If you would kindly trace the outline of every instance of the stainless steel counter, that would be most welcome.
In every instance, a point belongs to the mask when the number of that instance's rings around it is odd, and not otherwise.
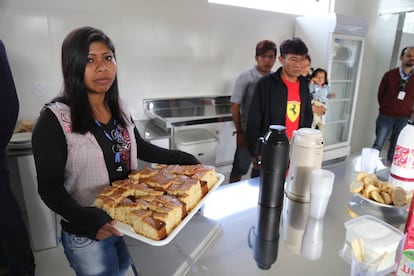
[[[166,130],[175,127],[204,124],[217,122],[230,121],[232,120],[231,109],[230,96],[218,96],[214,97],[181,98],[155,99],[144,99],[144,110],[147,116],[153,120],[156,125]]]
[[[143,121],[136,121],[136,125],[144,139],[150,140],[153,144],[156,138],[166,134],[169,135],[169,148],[182,150],[199,157],[201,162],[221,168],[221,172],[230,173],[228,166],[232,164],[235,150],[236,150],[236,139],[232,134],[234,129],[234,125],[232,120],[230,96],[206,96],[204,97],[144,99],[144,111],[150,120],[143,125]],[[183,136],[187,143],[191,142],[191,146],[183,146]],[[217,140],[213,142],[206,142],[209,138]],[[202,145],[203,150],[199,150]]]
[[[154,124],[155,123],[151,120],[138,120],[134,122],[136,126],[138,131],[143,139],[148,141],[160,139],[170,139],[172,134]]]
[[[252,179],[222,186],[207,200],[201,212],[195,216],[176,238],[169,245],[162,247],[154,247],[129,239],[127,241],[136,264],[141,270],[142,275],[278,275],[349,275],[351,266],[339,256],[339,251],[343,245],[345,237],[344,223],[352,218],[347,211],[346,206],[352,195],[348,190],[349,185],[356,176],[353,167],[353,158],[324,168],[335,172],[335,183],[326,214],[323,220],[316,220],[308,218],[309,203],[298,203],[284,197],[284,215],[281,220],[280,233],[277,258],[269,270],[263,270],[259,269],[254,258],[254,251],[249,247],[248,238],[254,246],[250,230],[258,225],[258,208],[259,178]],[[318,257],[317,246],[322,243],[322,252]],[[314,240],[309,244],[309,236],[321,238]],[[309,249],[306,256],[302,252],[305,248]],[[165,270],[159,270],[165,264]]]

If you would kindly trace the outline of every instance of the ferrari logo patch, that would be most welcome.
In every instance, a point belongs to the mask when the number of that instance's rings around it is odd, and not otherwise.
[[[289,101],[287,105],[287,115],[288,119],[292,122],[294,122],[298,119],[300,112],[300,102],[298,101]]]

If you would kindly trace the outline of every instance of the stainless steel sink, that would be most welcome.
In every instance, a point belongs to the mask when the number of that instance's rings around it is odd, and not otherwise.
[[[144,109],[147,116],[152,119],[156,125],[166,130],[175,127],[189,125],[201,124],[224,121],[232,121],[231,110],[230,96],[218,96],[216,97],[172,98],[158,99],[144,99]]]

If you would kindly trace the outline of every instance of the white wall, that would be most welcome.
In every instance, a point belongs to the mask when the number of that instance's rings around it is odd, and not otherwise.
[[[0,4],[0,37],[6,44],[21,104],[20,119],[31,119],[36,117],[42,105],[57,94],[61,86],[60,59],[60,49],[62,41],[67,33],[74,28],[85,25],[91,25],[102,29],[113,39],[117,53],[121,94],[127,99],[135,119],[145,119],[142,109],[142,99],[157,97],[172,97],[231,94],[233,82],[237,75],[255,64],[254,51],[257,41],[264,39],[271,39],[278,42],[293,34],[294,16],[234,7],[208,4],[206,0],[177,0],[173,1],[153,0],[81,0],[66,1],[46,0],[39,1],[25,0],[2,0]]]
[[[173,97],[230,94],[233,81],[239,73],[251,67],[254,63],[254,48],[257,41],[265,38],[272,39],[279,44],[285,38],[294,34],[295,16],[255,10],[208,4],[206,0],[176,0],[172,1],[154,0],[90,0],[84,1],[76,0],[68,1],[46,0],[0,0],[0,37],[6,44],[21,104],[20,119],[34,119],[42,105],[57,94],[61,84],[60,61],[60,46],[65,35],[74,28],[84,25],[92,25],[102,29],[113,39],[117,50],[121,95],[127,99],[135,119],[145,119],[142,109],[142,99],[156,97]],[[379,82],[384,72],[389,69],[396,30],[397,15],[379,16],[377,12],[381,5],[382,0],[335,0],[335,13],[365,17],[369,20],[369,28],[365,46],[365,56],[363,61],[356,116],[352,140],[352,151],[357,152],[364,146],[370,146],[374,138],[375,119],[377,114],[376,94]]]

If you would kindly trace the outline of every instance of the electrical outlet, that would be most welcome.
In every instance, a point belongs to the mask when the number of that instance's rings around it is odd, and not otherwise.
[[[35,82],[34,85],[34,94],[38,97],[43,97],[45,96],[44,85],[40,82]]]

